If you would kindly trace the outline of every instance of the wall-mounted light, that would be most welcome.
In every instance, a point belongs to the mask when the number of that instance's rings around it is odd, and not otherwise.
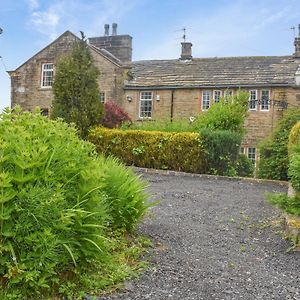
[[[132,102],[132,97],[127,95],[126,98],[128,102]]]
[[[160,101],[160,95],[156,95],[156,101]]]

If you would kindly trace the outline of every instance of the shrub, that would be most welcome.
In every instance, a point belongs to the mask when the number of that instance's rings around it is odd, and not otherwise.
[[[298,144],[300,144],[300,121],[298,121],[292,128],[289,135],[289,140],[288,145],[289,155],[291,155],[293,151],[294,146]]]
[[[258,169],[258,177],[263,178],[279,180],[288,180],[288,166],[289,162],[288,155],[288,140],[291,129],[300,119],[300,109],[294,109],[294,108],[286,111],[283,116],[278,125],[270,137],[265,140],[260,146],[260,159]]]
[[[249,159],[248,159],[246,155],[242,154],[239,154],[236,163],[235,168],[237,176],[244,177],[253,177],[254,171],[254,166],[253,162]]]
[[[205,173],[212,174],[224,175],[235,176],[237,175],[235,168],[239,153],[240,146],[241,140],[241,134],[227,130],[212,130],[207,128],[200,130],[200,137],[202,148],[205,149],[206,167]]]
[[[99,71],[93,62],[93,58],[91,54],[88,46],[85,40],[81,40],[76,42],[70,55],[62,57],[57,63],[53,87],[54,100],[53,101],[53,109],[50,116],[54,119],[61,118],[70,123],[75,123],[79,131],[78,131],[81,137],[86,138],[89,128],[95,125],[99,125],[103,114],[103,105],[99,100],[99,94],[98,81]]]
[[[47,295],[58,293],[75,295],[74,286],[89,290],[115,282],[108,278],[117,278],[113,273],[121,271],[120,279],[125,273],[124,263],[114,261],[114,241],[111,237],[109,223],[115,227],[132,229],[145,211],[143,185],[131,173],[127,173],[119,163],[96,156],[93,145],[78,138],[75,128],[61,121],[51,121],[39,114],[21,113],[18,106],[13,113],[7,112],[0,117],[0,208],[0,249],[1,253],[0,272],[1,298],[19,299],[32,298],[47,298]],[[98,272],[95,281],[88,280],[84,276],[95,276],[94,272]]]
[[[123,123],[127,124],[130,123],[131,125],[132,121],[128,114],[120,107],[115,103],[115,102],[111,101],[104,104],[104,116],[101,122],[102,125],[108,128],[115,128],[120,127]]]
[[[196,129],[200,129],[207,128],[213,130],[228,130],[237,132],[243,134],[244,130],[243,125],[247,114],[248,108],[248,100],[249,96],[248,93],[241,92],[236,95],[231,97],[227,97],[223,99],[218,103],[213,104],[206,113],[199,115],[193,123],[193,127]]]
[[[134,230],[137,224],[145,213],[148,207],[146,204],[147,195],[144,191],[146,184],[138,178],[130,168],[124,168],[124,166],[118,159],[110,157],[105,158],[101,157],[101,163],[104,167],[105,179],[105,183],[104,190],[107,195],[107,201],[109,205],[109,211],[112,218],[112,224],[113,228],[121,229],[129,231]]]
[[[195,133],[175,133],[151,131],[125,130],[127,131],[113,129],[97,128],[92,130],[89,136],[89,140],[95,144],[98,152],[107,155],[113,155],[121,159],[125,164],[143,167],[161,169],[166,169],[196,173],[202,173],[205,169],[205,159],[204,150],[199,143],[199,134]]]

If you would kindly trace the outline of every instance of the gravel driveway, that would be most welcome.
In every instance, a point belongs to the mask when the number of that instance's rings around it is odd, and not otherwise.
[[[264,299],[300,299],[300,252],[285,252],[291,245],[277,233],[281,228],[275,225],[279,217],[279,212],[268,204],[265,199],[266,192],[285,192],[287,188],[271,183],[254,183],[236,180],[179,176],[170,176],[155,174],[144,174],[145,179],[149,180],[152,199],[161,201],[159,205],[152,208],[149,217],[145,219],[139,228],[139,232],[150,236],[154,244],[150,268],[146,271],[135,281],[125,283],[125,290],[118,294],[97,298],[102,300],[115,299],[148,299],[152,300],[161,299],[176,299],[180,300],[201,299],[209,300],[228,299]]]

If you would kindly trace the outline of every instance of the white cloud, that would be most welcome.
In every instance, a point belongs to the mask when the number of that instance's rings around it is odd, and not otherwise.
[[[30,23],[33,28],[40,33],[48,35],[50,39],[54,39],[55,38],[57,33],[56,30],[59,23],[60,18],[58,14],[52,10],[51,10],[43,12],[41,11],[36,11],[32,13]]]
[[[39,0],[26,0],[27,3],[29,7],[29,9],[34,10],[38,9],[40,5],[39,2]]]

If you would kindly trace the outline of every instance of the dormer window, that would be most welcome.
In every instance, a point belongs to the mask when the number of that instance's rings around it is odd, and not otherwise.
[[[48,87],[52,87],[53,83],[54,71],[54,64],[52,63],[46,63],[42,64],[42,70],[41,83],[41,87],[44,88]]]

